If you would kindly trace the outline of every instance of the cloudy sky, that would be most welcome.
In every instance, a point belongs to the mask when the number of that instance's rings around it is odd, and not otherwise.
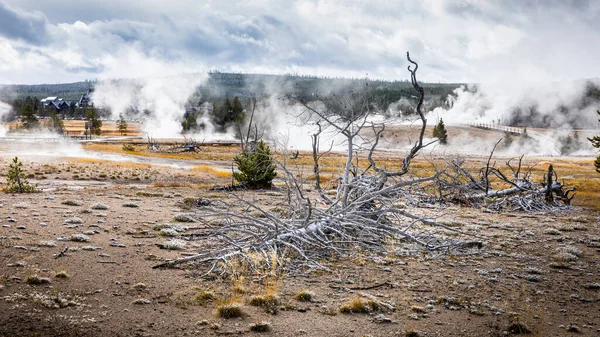
[[[520,81],[528,79],[555,80],[600,77],[600,0],[422,0],[300,0],[296,1],[278,0],[128,0],[0,0],[0,83],[52,83],[94,79],[142,77],[196,72],[209,70],[324,75],[400,79],[407,79],[405,55],[407,50],[422,65],[419,79],[438,82],[478,82],[498,78],[507,81]]]

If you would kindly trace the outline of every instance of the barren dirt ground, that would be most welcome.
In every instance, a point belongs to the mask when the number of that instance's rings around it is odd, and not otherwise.
[[[227,184],[230,178],[211,171],[189,174],[185,170],[158,166],[62,160],[46,163],[33,163],[25,158],[25,169],[43,192],[23,195],[0,194],[0,336],[188,336],[257,335],[249,330],[249,324],[265,321],[271,322],[272,331],[261,334],[279,336],[501,336],[529,332],[534,336],[600,336],[600,214],[591,209],[578,207],[565,214],[486,213],[482,210],[446,204],[415,208],[413,212],[436,217],[447,225],[482,237],[485,245],[460,254],[404,254],[401,246],[390,243],[389,254],[378,256],[363,255],[359,252],[347,259],[327,262],[333,273],[316,272],[305,275],[284,275],[277,280],[278,307],[269,313],[263,308],[249,305],[250,297],[265,293],[265,286],[250,277],[233,285],[230,279],[205,280],[197,277],[201,271],[193,266],[165,269],[152,269],[159,261],[202,251],[191,241],[181,250],[162,250],[158,245],[179,234],[159,231],[161,224],[174,223],[178,214],[194,214],[196,207],[186,207],[185,198],[223,199],[232,198],[228,193],[208,191],[208,187]],[[374,297],[396,309],[366,313],[341,314],[340,305],[356,297]],[[276,209],[286,203],[282,190],[242,191],[237,194],[270,209]],[[223,319],[214,315],[218,302],[237,291],[246,315],[241,318]],[[203,223],[179,223],[183,232],[202,231]],[[301,302],[293,297],[304,289],[314,293],[313,301]],[[0,158],[2,173],[8,169],[8,158]]]

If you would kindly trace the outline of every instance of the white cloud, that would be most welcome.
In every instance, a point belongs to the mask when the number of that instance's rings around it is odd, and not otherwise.
[[[193,72],[205,68],[237,71],[278,73],[295,72],[320,75],[361,77],[368,73],[370,77],[397,79],[407,78],[405,55],[407,49],[423,66],[419,79],[433,81],[453,81],[480,82],[526,68],[525,75],[565,79],[600,76],[600,69],[596,65],[600,49],[600,7],[596,1],[536,1],[428,0],[423,2],[374,0],[367,2],[357,0],[243,1],[182,1],[152,0],[141,2],[109,2],[97,0],[80,0],[76,6],[65,0],[0,0],[3,15],[24,24],[22,30],[0,21],[0,83],[61,82],[88,78],[138,77],[162,73]]]

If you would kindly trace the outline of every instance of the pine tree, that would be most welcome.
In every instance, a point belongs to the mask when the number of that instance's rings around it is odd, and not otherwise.
[[[119,114],[119,120],[116,122],[118,130],[120,131],[120,135],[123,136],[123,133],[126,132],[128,125],[122,114],[123,113]]]
[[[600,148],[600,135],[596,136],[592,137],[594,138],[588,138],[588,139],[592,144],[595,148]],[[600,156],[598,156],[594,162],[594,166],[595,166],[597,172],[600,173]],[[600,116],[600,110],[597,110],[597,112]]]
[[[75,117],[76,107],[76,105],[74,101],[70,103],[69,108],[70,117],[73,118]]]
[[[93,106],[93,103],[87,111],[86,118],[88,119],[91,131],[90,133],[94,132],[93,133],[98,136],[102,134],[101,133],[102,122],[99,118],[98,110]]]
[[[4,189],[5,192],[10,193],[30,193],[37,192],[36,185],[31,185],[26,178],[25,174],[22,169],[22,163],[18,159],[18,157],[14,157],[13,161],[9,166],[9,171],[7,175],[7,185]]]
[[[250,151],[245,151],[234,157],[234,161],[237,165],[237,167],[240,172],[234,172],[234,177],[238,182],[247,184],[248,187],[253,188],[270,188],[272,185],[272,180],[276,177],[277,173],[275,171],[276,168],[274,160],[270,152],[270,147],[261,140],[260,140],[254,150]]]
[[[433,137],[437,137],[442,145],[446,145],[448,136],[447,135],[447,131],[444,124],[443,119],[440,119],[439,123],[434,127],[433,133]]]
[[[28,104],[26,104],[23,108],[21,112],[21,120],[25,129],[31,129],[37,127],[39,124],[38,118],[36,116],[32,106]]]
[[[244,117],[243,111],[244,109],[242,104],[238,97],[234,97],[234,98],[231,110],[232,110],[232,115],[231,117],[233,122],[239,122],[243,121]]]
[[[64,132],[64,126],[63,122],[58,116],[55,110],[53,110],[50,117],[50,123],[49,127],[51,131],[52,131],[59,134],[63,134]]]

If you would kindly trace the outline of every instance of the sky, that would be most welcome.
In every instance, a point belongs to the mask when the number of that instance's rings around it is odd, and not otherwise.
[[[77,0],[0,0],[0,84],[62,83],[92,79],[135,78],[202,72],[212,70],[257,73],[294,74],[399,80],[408,78],[406,52],[420,63],[419,80],[433,82],[478,82],[494,80],[506,82],[527,80],[556,81],[600,77],[600,0],[363,0],[269,0],[188,0]]]

